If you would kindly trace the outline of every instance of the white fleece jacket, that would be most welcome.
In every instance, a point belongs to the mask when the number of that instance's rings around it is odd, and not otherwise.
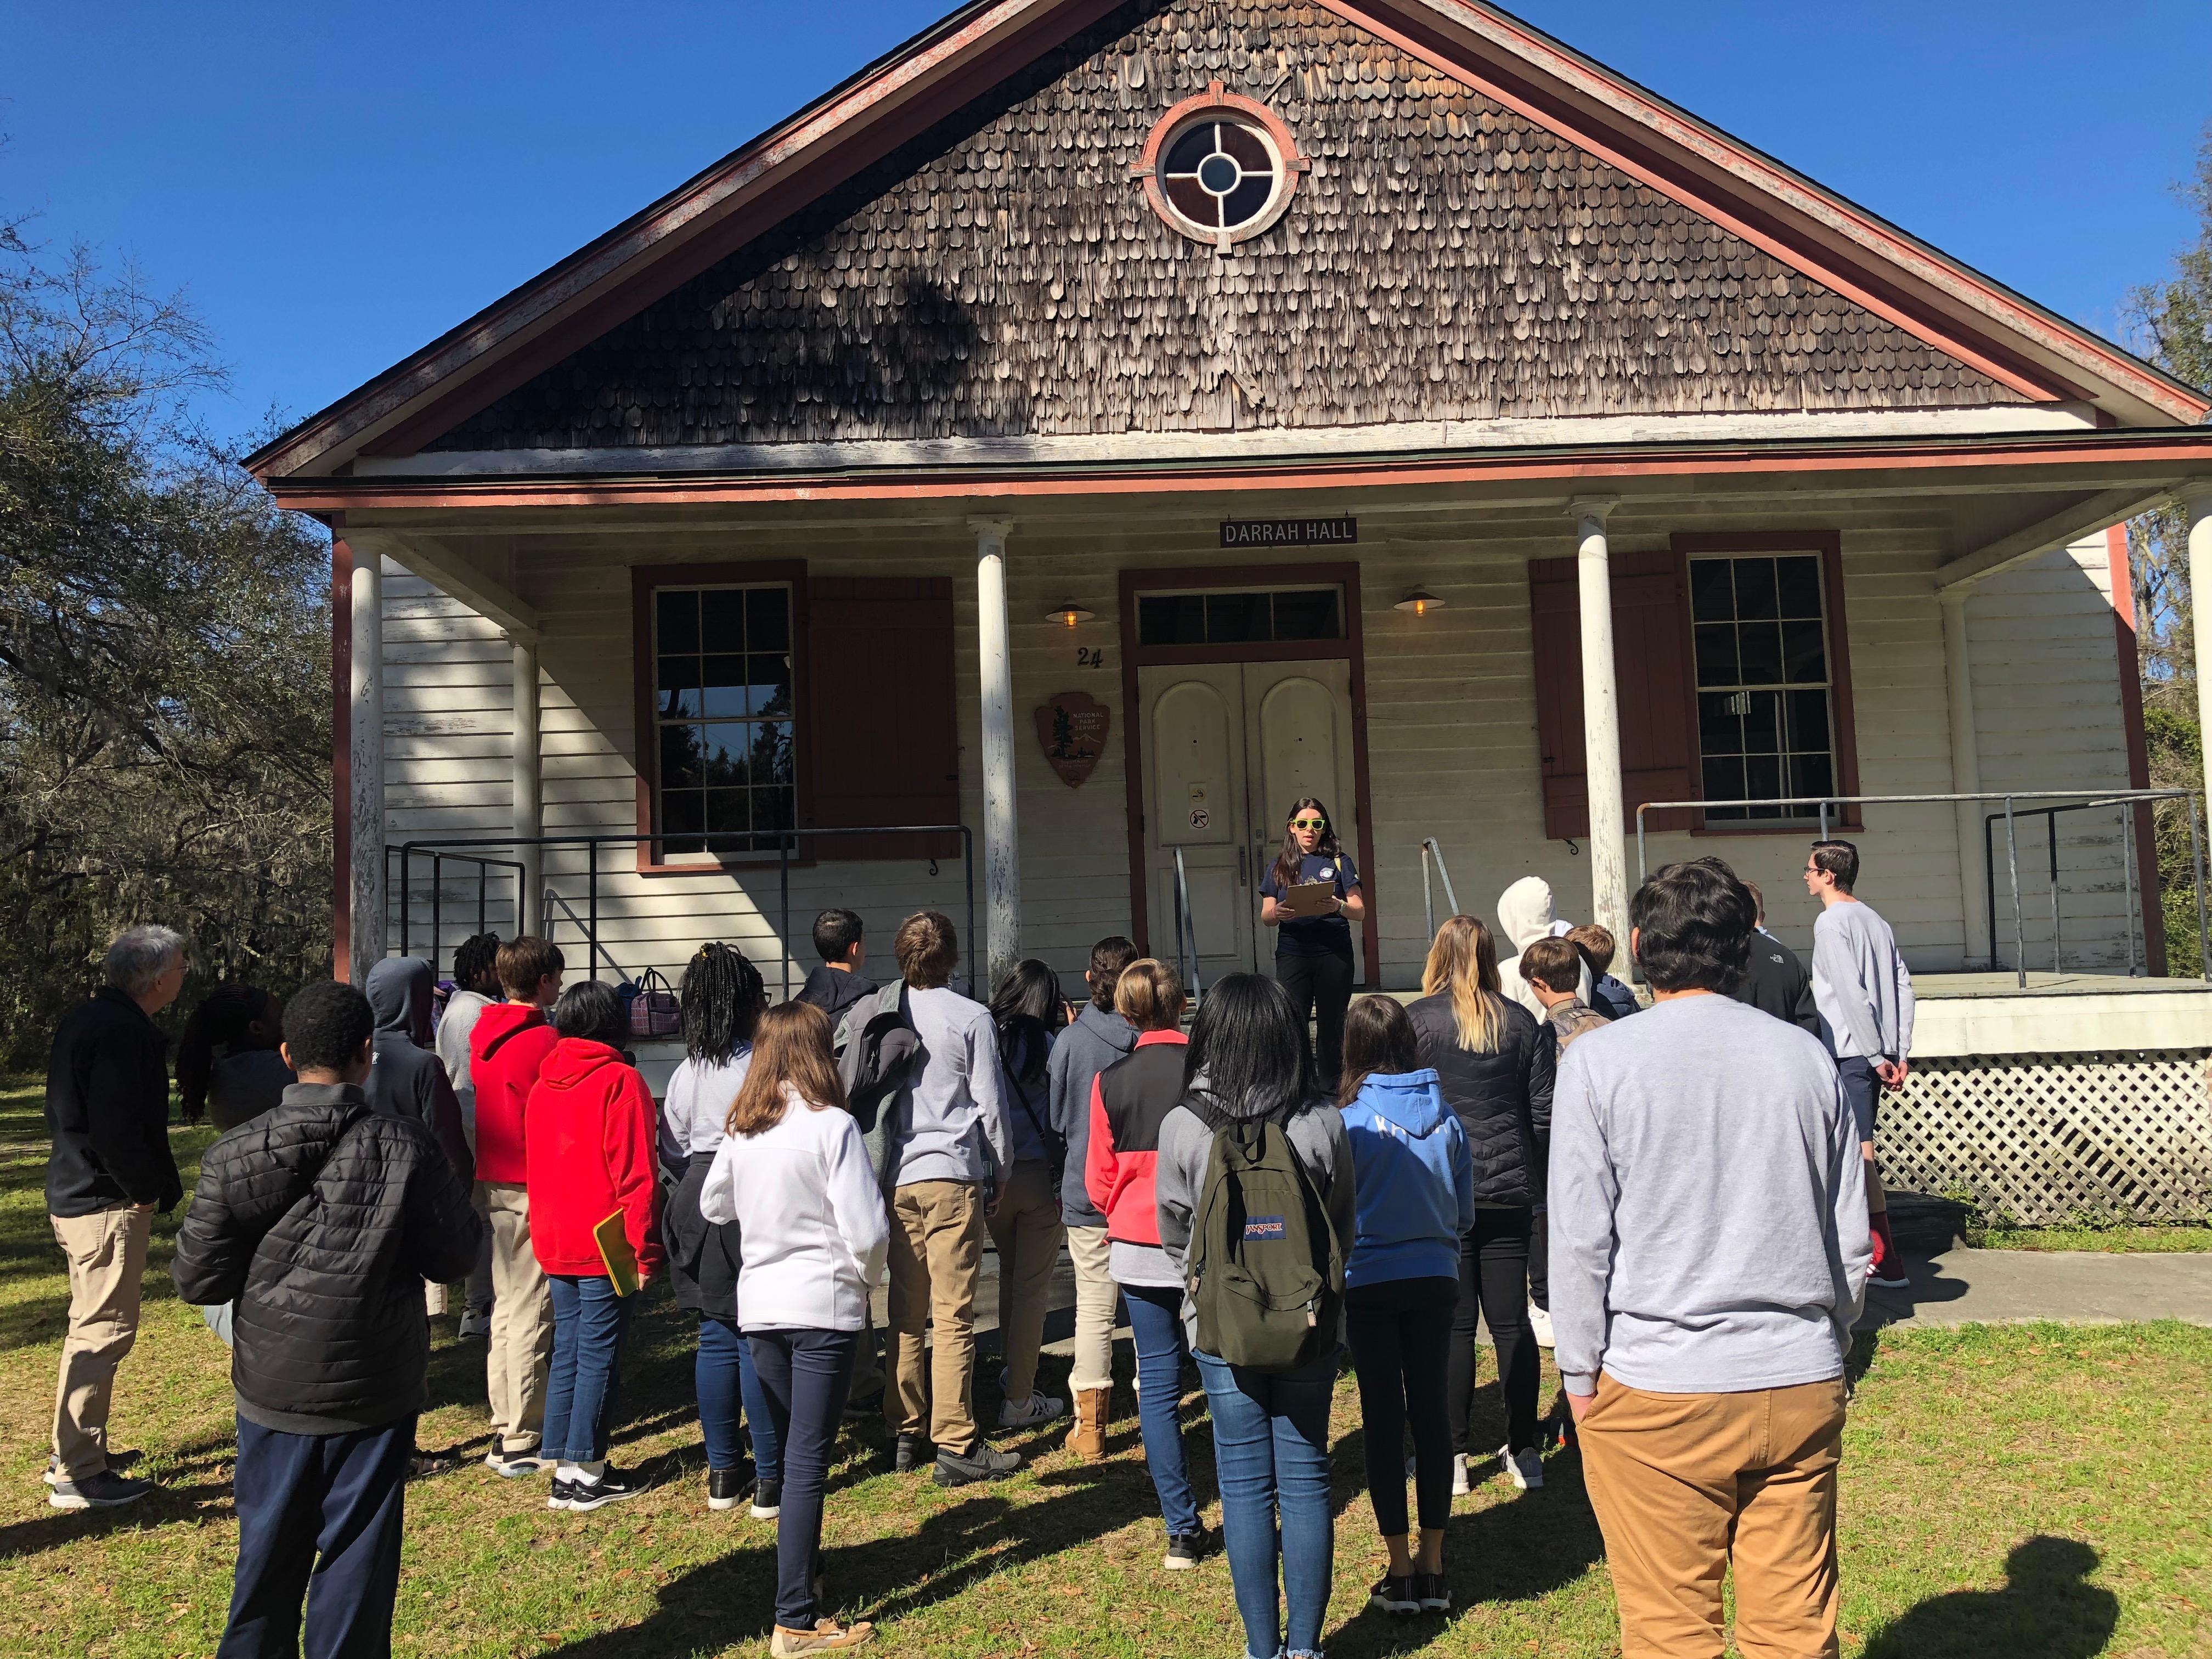
[[[1520,972],[1520,953],[1536,939],[1552,936],[1554,931],[1554,896],[1547,881],[1531,875],[1516,880],[1501,893],[1497,909],[1497,931],[1511,943],[1516,954],[1498,964],[1502,993],[1529,1011],[1540,1024],[1547,1018],[1547,1010]],[[1591,981],[1586,962],[1580,968],[1579,997],[1586,1005],[1591,1000]]]
[[[700,1212],[709,1223],[738,1224],[741,1261],[737,1295],[741,1328],[746,1331],[796,1328],[858,1331],[866,1326],[870,1291],[885,1264],[889,1232],[884,1202],[857,1124],[845,1110],[812,1108],[787,1085],[784,1117],[758,1135],[723,1139],[700,1194]]]

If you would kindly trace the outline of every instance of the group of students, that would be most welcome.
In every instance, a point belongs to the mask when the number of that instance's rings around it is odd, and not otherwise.
[[[870,982],[859,918],[828,911],[814,930],[823,965],[781,1007],[741,954],[709,944],[687,967],[679,994],[687,1054],[658,1105],[628,1057],[628,1006],[597,981],[563,988],[561,953],[544,939],[471,940],[434,1039],[427,1029],[428,963],[381,963],[369,989],[311,984],[281,1011],[240,998],[240,1041],[205,1071],[210,1109],[272,1023],[289,1085],[209,1148],[173,1269],[185,1302],[229,1308],[239,1422],[240,1561],[222,1655],[292,1652],[304,1614],[315,1647],[388,1639],[415,1419],[427,1401],[425,1286],[472,1280],[468,1317],[487,1331],[491,1469],[509,1480],[547,1474],[551,1508],[587,1513],[645,1489],[608,1460],[632,1287],[664,1272],[699,1324],[696,1373],[710,1505],[778,1522],[774,1654],[838,1651],[872,1634],[823,1614],[822,1505],[840,1420],[878,1374],[870,1297],[890,1270],[882,1402],[894,1466],[954,1486],[1011,1474],[1020,1458],[987,1442],[975,1419],[974,1314],[986,1233],[999,1253],[1004,1428],[1034,1428],[1069,1410],[1036,1386],[1047,1294],[1063,1241],[1078,1281],[1072,1450],[1104,1457],[1118,1305],[1135,1340],[1139,1431],[1175,1571],[1210,1553],[1182,1452],[1181,1376],[1188,1357],[1205,1383],[1229,1568],[1250,1659],[1318,1656],[1333,1571],[1328,1420],[1344,1340],[1358,1377],[1371,1502],[1389,1561],[1370,1600],[1391,1614],[1449,1608],[1443,1546],[1453,1494],[1467,1490],[1478,1316],[1492,1332],[1507,1415],[1500,1468],[1520,1488],[1543,1484],[1531,1249],[1628,1632],[1656,1651],[1718,1651],[1720,1568],[1735,1560],[1740,1619],[1833,1644],[1833,1479],[1844,1353],[1879,1237],[1867,1219],[1874,1092],[1902,1081],[1911,993],[1886,927],[1850,897],[1856,850],[1818,843],[1806,883],[1823,901],[1813,994],[1842,1058],[1790,1026],[1803,990],[1762,968],[1757,898],[1717,860],[1668,866],[1635,895],[1632,947],[1656,1000],[1646,1013],[1609,975],[1610,935],[1554,928],[1548,890],[1508,890],[1519,954],[1503,967],[1486,923],[1456,915],[1437,931],[1413,1002],[1372,995],[1347,1006],[1334,1053],[1309,1046],[1307,1013],[1276,979],[1229,975],[1188,1013],[1178,973],[1116,936],[1094,946],[1079,1012],[1044,964],[1024,961],[983,1006],[950,988],[959,943],[949,919],[924,911],[900,926],[890,983]],[[56,1044],[54,1171],[100,1167],[117,1129],[94,1109],[95,1030],[145,1088],[150,1018],[181,981],[181,940],[142,928],[111,952],[111,988]],[[103,1357],[65,1346],[52,1482],[84,1507],[142,1496],[81,1395]],[[180,1194],[125,1158],[93,1214],[127,1230]],[[1651,1403],[1674,1395],[1723,1396],[1729,1430],[1717,1441]]]

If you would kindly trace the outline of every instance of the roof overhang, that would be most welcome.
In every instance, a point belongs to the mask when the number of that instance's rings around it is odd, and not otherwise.
[[[1115,0],[975,0],[658,202],[250,456],[246,465],[266,482],[310,473],[329,476],[358,455],[407,455],[756,238],[1111,10]],[[2034,400],[2089,402],[2117,426],[2164,426],[2202,421],[2211,398],[1972,270],[1495,7],[1474,0],[1318,0],[1325,7],[1574,142],[1828,286]]]

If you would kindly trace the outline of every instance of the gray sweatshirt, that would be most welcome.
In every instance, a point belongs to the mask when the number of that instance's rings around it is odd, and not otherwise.
[[[1734,1393],[1821,1382],[1841,1376],[1871,1261],[1864,1176],[1856,1133],[1834,1064],[1816,1038],[1734,1000],[1711,994],[1673,999],[1577,1040],[1560,1060],[1552,1119],[1549,1200],[1551,1309],[1559,1368],[1570,1394],[1592,1394],[1600,1369],[1630,1388],[1668,1394]]]
[[[1195,1206],[1202,1194],[1215,1132],[1187,1104],[1176,1106],[1161,1122],[1155,1171],[1155,1203],[1162,1252],[1187,1285],[1186,1256]],[[1316,1102],[1291,1118],[1287,1131],[1291,1146],[1316,1187],[1347,1258],[1357,1233],[1353,1153],[1340,1111],[1334,1107]],[[1186,1328],[1195,1340],[1195,1313],[1186,1292],[1182,1311]]]
[[[884,1183],[886,1189],[929,1181],[994,1182],[1011,1168],[1012,1137],[994,1026],[987,1007],[945,988],[910,990],[908,1007],[922,1048],[905,1086],[886,1103]]]
[[[1910,1054],[1915,1004],[1910,973],[1899,952],[1892,929],[1876,912],[1863,902],[1849,901],[1826,905],[1815,921],[1812,972],[1815,1005],[1831,1048],[1837,1058],[1858,1057],[1877,1061],[1903,1058]]]

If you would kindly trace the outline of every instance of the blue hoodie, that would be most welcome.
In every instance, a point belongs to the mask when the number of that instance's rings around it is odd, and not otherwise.
[[[1347,1286],[1419,1278],[1457,1278],[1462,1237],[1474,1226],[1475,1212],[1471,1163],[1464,1130],[1443,1098],[1436,1070],[1423,1069],[1405,1073],[1371,1073],[1341,1115],[1353,1152],[1357,1200],[1356,1234],[1345,1271]]]

